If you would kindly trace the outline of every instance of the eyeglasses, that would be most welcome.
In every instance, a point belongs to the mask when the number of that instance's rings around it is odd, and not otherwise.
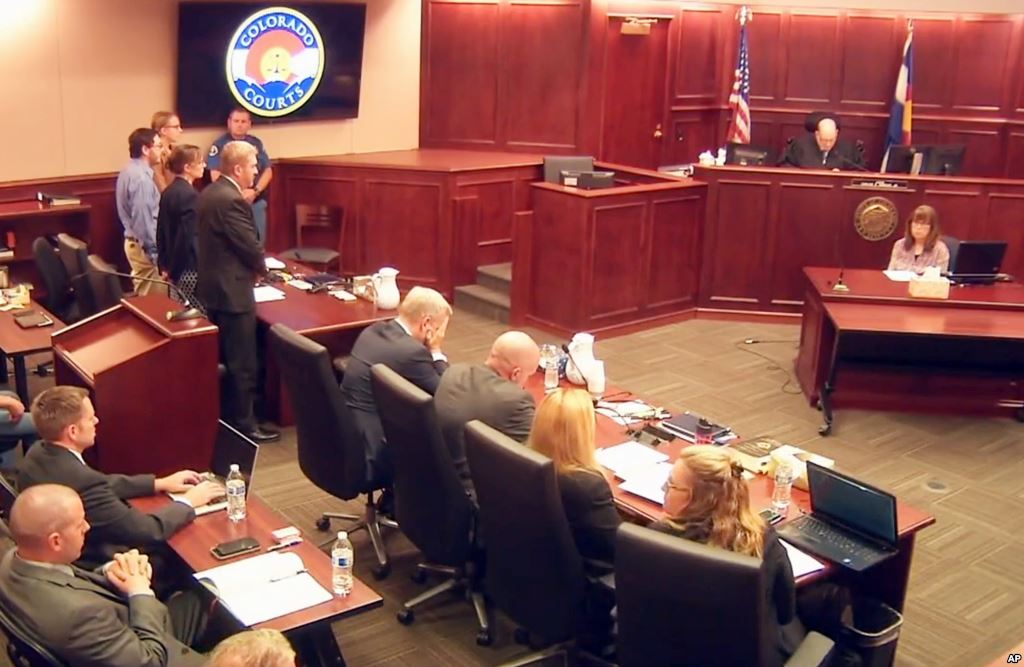
[[[930,227],[932,223],[926,220],[912,220],[912,225],[922,226],[926,226]]]
[[[688,490],[689,487],[683,486],[678,485],[672,482],[671,477],[668,477],[662,487],[662,492],[667,494],[668,490],[671,489],[677,491],[681,491]]]

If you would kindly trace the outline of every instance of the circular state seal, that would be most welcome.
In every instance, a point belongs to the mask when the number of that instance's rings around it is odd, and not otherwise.
[[[854,226],[860,237],[869,241],[877,241],[889,237],[896,229],[898,222],[898,213],[895,205],[887,198],[878,196],[865,199],[858,206],[854,215]]]
[[[323,41],[314,23],[302,13],[287,7],[271,7],[252,14],[240,24],[230,42],[226,56],[226,76],[230,91],[241,106],[256,115],[266,117],[281,117],[297,111],[310,99],[320,82],[324,71],[325,54]]]

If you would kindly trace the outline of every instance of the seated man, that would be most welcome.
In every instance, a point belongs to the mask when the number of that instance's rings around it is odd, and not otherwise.
[[[839,139],[839,125],[837,119],[828,115],[812,114],[808,119],[808,133],[792,141],[787,147],[781,161],[783,165],[789,165],[802,168],[840,170],[863,170],[863,156],[852,143]]]
[[[440,350],[453,309],[440,293],[432,289],[417,286],[411,289],[398,308],[398,317],[393,320],[375,323],[361,332],[354,345],[341,387],[348,406],[352,409],[355,426],[366,444],[367,476],[378,488],[391,483],[391,466],[385,450],[383,430],[377,410],[371,385],[370,366],[381,362],[431,395],[435,393],[441,376],[448,367],[447,358]]]
[[[34,424],[30,415],[26,414],[25,406],[21,402],[15,393],[3,390],[0,394],[0,468],[12,468],[14,464],[16,446],[18,441],[26,439],[34,439],[36,434]]]
[[[33,402],[32,413],[42,441],[31,448],[19,465],[17,485],[21,492],[36,484],[62,484],[68,486],[81,496],[89,523],[94,527],[87,538],[81,564],[85,566],[96,566],[109,560],[114,553],[134,548],[146,548],[161,544],[178,529],[196,518],[193,507],[203,505],[223,494],[223,489],[217,483],[201,481],[198,473],[186,469],[161,479],[150,475],[108,475],[93,469],[83,461],[83,452],[95,444],[97,418],[87,391],[79,387],[57,386],[40,393]],[[185,494],[180,501],[169,503],[150,515],[134,509],[125,499],[165,492]]]
[[[241,632],[226,639],[216,646],[210,656],[208,667],[295,667],[295,653],[288,640],[281,632],[271,629],[261,629]]]
[[[197,605],[176,605],[173,612],[156,599],[151,588],[152,569],[146,556],[134,551],[118,554],[102,574],[79,569],[71,564],[79,558],[89,527],[82,502],[71,488],[43,483],[20,493],[11,510],[10,528],[17,546],[0,559],[0,604],[23,624],[29,633],[69,665],[103,665],[107,667],[200,667],[204,658],[187,647],[200,624],[196,618],[202,614]]]
[[[533,421],[535,406],[532,396],[522,388],[537,369],[540,355],[538,346],[530,336],[520,331],[509,331],[502,334],[494,341],[487,360],[482,364],[454,364],[442,377],[435,396],[435,406],[439,423],[458,475],[468,494],[475,500],[475,494],[466,457],[464,429],[467,422],[478,419],[515,440],[525,442],[528,438]]]

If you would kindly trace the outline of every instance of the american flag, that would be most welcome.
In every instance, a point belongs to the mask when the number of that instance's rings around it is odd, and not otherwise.
[[[732,111],[732,116],[726,138],[726,142],[742,143],[749,144],[751,137],[751,127],[749,101],[750,97],[750,76],[748,47],[747,28],[746,24],[749,17],[749,10],[744,6],[740,13],[740,38],[737,67],[735,71],[732,89],[729,99],[729,106]]]

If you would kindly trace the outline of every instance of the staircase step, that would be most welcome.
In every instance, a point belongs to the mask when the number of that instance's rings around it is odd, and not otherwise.
[[[477,267],[476,283],[480,285],[506,294],[510,293],[512,274],[512,262],[508,262],[497,264],[485,265]]]
[[[480,285],[464,285],[455,288],[455,307],[489,318],[502,323],[509,323],[510,299],[509,294]]]

